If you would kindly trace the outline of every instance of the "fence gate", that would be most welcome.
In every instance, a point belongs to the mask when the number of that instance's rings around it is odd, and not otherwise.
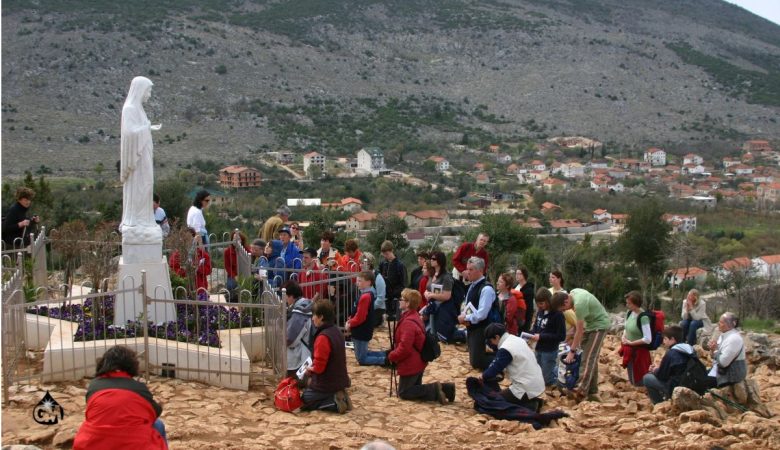
[[[7,404],[9,400],[9,388],[14,382],[14,378],[18,365],[24,359],[26,350],[25,335],[25,315],[23,307],[16,305],[24,305],[25,301],[23,287],[24,280],[23,263],[23,255],[19,253],[16,260],[16,267],[9,272],[7,267],[3,267],[3,277],[10,273],[8,280],[3,283],[2,294],[2,341],[3,403]],[[11,259],[3,257],[3,265]]]

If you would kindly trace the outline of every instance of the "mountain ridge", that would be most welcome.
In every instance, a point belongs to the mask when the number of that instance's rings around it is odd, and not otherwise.
[[[746,138],[780,139],[780,27],[727,3],[713,0],[663,1],[478,1],[437,0],[424,2],[291,1],[141,1],[138,12],[125,3],[78,0],[64,4],[52,0],[3,2],[3,175],[13,175],[45,165],[60,173],[85,171],[84,161],[112,166],[117,158],[119,115],[129,81],[136,75],[146,75],[156,83],[148,114],[164,124],[155,148],[157,161],[166,171],[196,156],[226,163],[254,158],[257,152],[281,148],[305,151],[313,148],[326,154],[353,154],[361,146],[403,147],[425,153],[468,136],[476,146],[495,141],[531,141],[559,135],[583,135],[622,147],[640,149],[651,144],[683,149],[734,149]],[[395,112],[387,105],[406,105]],[[365,132],[376,122],[378,132]]]

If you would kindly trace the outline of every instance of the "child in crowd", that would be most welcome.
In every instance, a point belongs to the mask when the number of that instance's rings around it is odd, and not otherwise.
[[[386,352],[374,351],[368,351],[368,345],[372,338],[375,324],[374,319],[374,302],[375,298],[374,283],[375,277],[373,271],[362,271],[357,278],[357,285],[360,290],[359,294],[352,306],[352,314],[346,323],[346,331],[351,333],[356,359],[360,365],[386,365]]]
[[[654,365],[650,365],[649,372],[643,378],[642,383],[647,389],[648,396],[653,404],[661,402],[670,398],[674,388],[678,386],[681,378],[686,369],[689,358],[697,358],[692,346],[683,342],[683,329],[677,325],[672,325],[665,328],[663,332],[663,346],[668,349],[657,369]]]
[[[537,363],[541,368],[546,386],[554,385],[557,379],[558,371],[558,364],[557,360],[559,344],[566,339],[566,325],[563,314],[559,310],[561,306],[561,301],[553,302],[551,292],[546,288],[542,287],[536,292],[535,299],[537,310],[536,320],[531,330],[533,336],[529,339],[537,343],[535,349]]]

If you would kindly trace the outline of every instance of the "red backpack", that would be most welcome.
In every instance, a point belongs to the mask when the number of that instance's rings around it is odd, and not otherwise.
[[[646,316],[650,319],[651,341],[648,345],[649,350],[655,350],[661,346],[663,338],[662,334],[665,326],[665,313],[660,310],[655,310],[651,311],[645,311],[637,316],[637,326],[641,331],[641,317]]]
[[[303,405],[297,379],[293,377],[286,377],[280,382],[275,391],[274,399],[274,403],[277,409],[287,412],[292,412]]]

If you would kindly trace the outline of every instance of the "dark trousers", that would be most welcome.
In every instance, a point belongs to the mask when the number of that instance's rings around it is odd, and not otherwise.
[[[483,326],[468,328],[467,341],[470,365],[474,368],[480,370],[485,370],[491,363],[494,357],[494,353],[487,353],[485,350],[486,346],[485,341],[485,327]]]
[[[507,401],[514,404],[527,408],[533,411],[537,411],[539,407],[540,400],[536,398],[532,399],[528,398],[527,394],[524,394],[522,398],[518,399],[508,388],[500,391],[501,396]]]
[[[301,409],[306,411],[311,410],[317,410],[338,411],[334,397],[334,393],[329,393],[316,391],[306,388],[303,393],[302,396],[303,405]]]
[[[401,399],[406,400],[437,401],[437,390],[435,384],[422,384],[423,372],[420,373],[413,375],[399,377],[398,388],[398,395]]]

